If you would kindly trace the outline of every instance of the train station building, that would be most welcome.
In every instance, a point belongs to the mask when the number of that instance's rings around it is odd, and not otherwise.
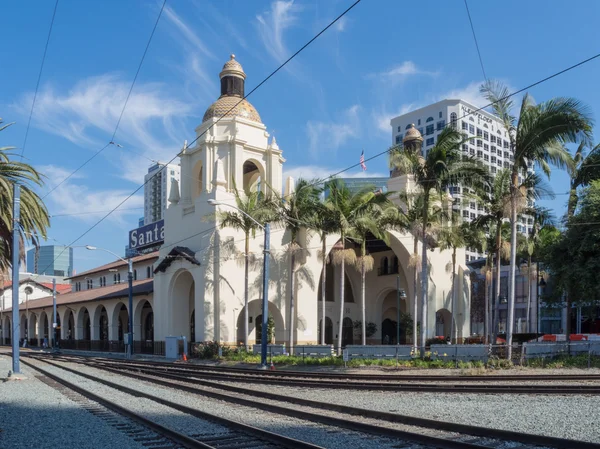
[[[294,191],[294,179],[283,179],[284,151],[269,134],[263,118],[250,102],[243,100],[246,74],[233,54],[220,73],[220,96],[206,111],[196,131],[198,139],[193,146],[184,146],[180,154],[180,182],[173,178],[164,219],[164,240],[159,251],[133,258],[135,272],[133,312],[127,308],[127,263],[120,261],[72,276],[72,292],[57,296],[62,338],[82,342],[91,348],[122,342],[127,329],[128,314],[133,313],[134,339],[138,347],[147,348],[169,336],[185,336],[190,341],[218,341],[235,345],[244,340],[244,322],[248,316],[249,344],[260,341],[263,236],[260,230],[250,240],[249,298],[247,315],[244,305],[244,232],[221,227],[216,213],[235,204],[236,188],[242,195],[257,189],[277,189],[287,196]],[[291,322],[295,323],[293,333],[294,344],[317,344],[320,340],[319,326],[325,325],[326,343],[360,344],[357,324],[361,319],[361,275],[356,267],[346,265],[344,305],[341,311],[340,282],[341,268],[331,256],[339,246],[339,236],[331,235],[326,240],[327,260],[325,289],[325,317],[321,311],[321,283],[323,271],[320,238],[308,232],[301,232],[294,286],[295,318],[290,318],[290,235],[285,228],[274,226],[271,231],[269,286],[269,313],[274,319],[274,343],[287,343]],[[366,274],[366,321],[370,324],[366,339],[369,344],[396,343],[397,307],[400,287],[400,311],[412,317],[415,295],[411,258],[421,250],[412,234],[389,231],[389,245],[379,240],[369,241],[368,250],[374,261],[374,268]],[[428,250],[429,266],[428,337],[450,335],[452,292],[452,274],[445,269],[451,261],[451,251]],[[458,262],[456,274],[456,323],[459,340],[469,335],[470,312],[469,285],[466,266]],[[47,334],[52,312],[52,296],[29,302],[28,317],[24,308],[20,313],[41,339]],[[415,188],[407,176],[389,178],[388,192]],[[10,315],[4,313],[2,328],[10,328]],[[464,249],[458,249],[457,261],[465,261]],[[412,335],[411,329],[401,329],[401,336]],[[209,199],[218,202],[218,206],[209,205]],[[341,318],[343,329],[340,336],[338,331]]]

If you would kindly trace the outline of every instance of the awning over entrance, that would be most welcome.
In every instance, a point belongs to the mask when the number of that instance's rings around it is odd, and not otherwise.
[[[172,264],[172,262],[179,258],[185,259],[192,264],[196,265],[200,265],[200,263],[195,257],[195,253],[190,249],[186,247],[181,246],[177,246],[172,249],[163,259],[158,265],[154,272],[156,273],[161,272],[165,272],[168,267]]]

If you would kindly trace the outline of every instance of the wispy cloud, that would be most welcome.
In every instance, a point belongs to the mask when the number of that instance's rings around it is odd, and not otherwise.
[[[60,136],[82,147],[86,147],[94,151],[108,143],[119,116],[130,86],[116,75],[109,74],[90,78],[80,81],[68,92],[59,92],[47,85],[38,94],[33,125],[45,131]],[[124,170],[123,177],[138,183],[143,177],[143,167],[149,164],[151,159],[163,159],[169,154],[174,155],[173,146],[181,145],[172,138],[186,135],[185,118],[192,112],[189,104],[175,99],[166,86],[160,83],[137,83],[130,97],[115,140],[124,146],[123,152],[133,151],[148,159],[148,164],[139,165],[139,160],[134,164],[135,174]],[[27,93],[12,106],[23,115],[28,112],[23,105],[31,104],[32,93]]]
[[[378,79],[394,83],[401,82],[407,79],[408,77],[416,75],[437,76],[439,72],[428,71],[418,68],[414,62],[410,61],[404,61],[404,62],[397,64],[386,70],[381,72],[371,73],[367,75],[367,78]]]
[[[166,6],[164,10],[165,16],[171,24],[173,24],[177,30],[185,40],[195,48],[199,52],[209,57],[214,58],[214,55],[188,24],[170,7]]]
[[[283,176],[284,180],[291,176],[296,181],[300,178],[309,180],[316,179],[324,179],[328,178],[332,175],[341,172],[345,167],[330,168],[314,165],[306,165],[302,166],[298,166],[287,169],[283,172]],[[389,177],[389,173],[382,173],[376,172],[364,171],[359,167],[339,174],[338,177],[347,178],[385,177]],[[357,153],[355,163],[358,164],[360,155]],[[352,161],[348,161],[348,165],[352,165]]]
[[[294,0],[286,1],[279,0],[271,3],[270,10],[256,16],[259,35],[265,48],[268,52],[276,61],[281,63],[290,56],[290,54],[284,42],[284,32],[297,21],[297,14],[301,9],[299,6],[294,4]]]
[[[333,28],[337,31],[340,32],[341,32],[345,31],[348,23],[346,16],[342,17],[335,23]]]
[[[132,192],[118,189],[106,189],[92,190],[83,183],[85,178],[80,172],[62,184],[47,197],[46,201],[50,212],[54,215],[68,214],[70,219],[79,220],[86,223],[96,222],[102,215],[95,212],[114,209]],[[39,171],[57,183],[68,176],[72,170],[54,165],[38,166]],[[130,221],[126,220],[125,216],[140,215],[140,210],[117,210],[106,219],[116,224],[126,227],[130,225]],[[143,195],[134,195],[122,205],[122,209],[142,208],[144,204]],[[49,190],[54,185],[48,185]]]
[[[351,139],[359,136],[360,128],[359,112],[360,108],[358,105],[353,105],[341,114],[342,119],[336,122],[310,121],[307,124],[307,133],[309,141],[309,148],[312,156],[315,158],[320,151],[334,152],[341,146]]]
[[[482,95],[479,90],[483,82],[481,81],[469,83],[466,87],[453,89],[438,96],[437,101],[445,99],[461,99],[470,103],[478,107],[482,107],[489,103]]]
[[[413,110],[417,109],[422,106],[420,105],[412,103],[410,104],[404,104],[399,107],[395,112],[390,112],[384,109],[379,110],[372,113],[372,117],[376,128],[383,133],[391,137],[391,131],[390,120],[395,117],[405,114]]]

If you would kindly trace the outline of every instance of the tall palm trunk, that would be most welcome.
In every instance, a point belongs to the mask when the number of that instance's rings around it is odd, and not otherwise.
[[[423,209],[423,218],[422,241],[422,267],[421,271],[422,291],[422,311],[420,348],[421,356],[422,358],[424,355],[427,336],[427,320],[428,286],[427,249],[427,242],[426,237],[427,233],[428,213],[429,192],[425,191],[423,199],[424,204]]]
[[[245,237],[245,265],[244,270],[245,270],[244,293],[244,328],[243,326],[244,334],[244,339],[243,341],[246,352],[248,349],[248,332],[249,312],[248,308],[249,296],[249,241],[250,239],[249,232],[246,232]]]
[[[418,285],[417,268],[416,264],[413,268],[413,295],[414,299],[413,304],[413,346],[416,352],[418,345],[418,296],[417,291]],[[413,254],[418,254],[418,238],[415,233],[414,242],[414,250]]]
[[[516,265],[517,237],[517,195],[520,193],[518,187],[518,170],[513,168],[511,176],[511,237],[510,262],[508,303],[507,324],[506,340],[507,346],[507,359],[511,361],[512,353],[512,344],[514,315],[515,295]],[[514,144],[512,146],[514,155]]]
[[[502,243],[501,228],[501,221],[497,222],[496,249],[496,285],[494,299],[493,321],[492,340],[492,344],[496,344],[497,340],[497,336],[499,332],[499,315],[500,297],[501,275],[501,247]]]
[[[324,233],[322,239],[322,266],[323,264],[322,273],[321,289],[322,311],[321,334],[321,344],[324,345],[325,343],[325,337],[326,315],[326,307],[325,303],[326,299],[326,265],[327,261],[326,246],[326,238]]]
[[[344,312],[344,292],[345,270],[345,239],[342,233],[342,254],[340,266],[340,303],[339,322],[338,331],[337,352],[338,356],[341,355],[342,339],[343,324]]]
[[[530,314],[531,306],[531,265],[532,261],[531,259],[531,255],[528,255],[528,267],[527,274],[528,278],[527,283],[527,287],[528,291],[527,296],[527,301],[526,320],[527,332],[531,332]]]
[[[292,239],[291,247],[290,268],[290,310],[289,333],[289,351],[290,355],[293,355],[294,349],[294,339],[295,317],[295,306],[294,302],[295,298],[295,245],[295,241],[296,240]]]
[[[451,297],[452,305],[452,311],[451,328],[450,335],[451,341],[454,341],[455,345],[457,342],[457,326],[455,322],[457,317],[456,308],[456,303],[455,280],[456,255],[456,248],[454,246],[452,256],[452,299]]]
[[[363,240],[361,247],[361,308],[362,330],[362,340],[361,344],[366,346],[366,293],[365,264],[366,248],[366,244]]]
[[[490,318],[489,301],[490,297],[489,284],[490,284],[488,279],[491,269],[490,270],[486,270],[485,275],[484,289],[485,287],[484,299],[484,344],[487,344],[489,340],[489,316]],[[486,262],[486,267],[488,267],[489,261],[489,256]]]

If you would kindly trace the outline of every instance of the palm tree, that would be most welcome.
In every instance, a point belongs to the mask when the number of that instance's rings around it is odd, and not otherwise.
[[[518,118],[512,115],[513,104],[507,88],[500,83],[490,80],[482,85],[481,92],[491,104],[492,109],[502,122],[507,131],[514,162],[511,171],[511,216],[511,243],[507,330],[507,359],[512,356],[512,337],[514,321],[517,239],[517,226],[518,204],[524,194],[519,188],[519,174],[527,172],[530,163],[538,165],[548,178],[551,172],[550,164],[563,168],[572,165],[572,158],[564,147],[565,143],[582,140],[589,141],[591,136],[592,120],[586,108],[577,100],[570,98],[556,98],[537,105],[529,94],[525,94],[521,102]]]
[[[6,273],[12,264],[13,198],[13,184],[19,184],[21,189],[20,198],[20,211],[19,226],[21,246],[20,251],[20,258],[24,259],[24,251],[25,241],[31,241],[35,246],[39,246],[39,240],[47,238],[46,232],[50,224],[48,212],[42,200],[31,188],[43,186],[43,176],[34,168],[28,164],[11,160],[14,155],[10,151],[16,147],[0,147],[0,271]],[[4,124],[0,118],[0,132],[13,124],[12,123]]]
[[[576,209],[578,201],[577,189],[584,186],[588,186],[592,180],[600,179],[600,144],[596,145],[587,156],[584,156],[584,152],[587,145],[587,141],[582,141],[578,147],[573,157],[573,165],[569,167],[570,187],[567,217],[572,217]]]
[[[249,273],[250,237],[254,238],[258,226],[255,222],[271,221],[274,217],[272,201],[264,198],[264,195],[258,191],[253,191],[242,196],[237,188],[234,185],[235,204],[239,211],[234,211],[226,210],[217,212],[217,217],[220,222],[220,228],[232,228],[243,232],[245,237],[244,264],[245,275],[244,286],[244,347],[248,349],[248,329],[249,313],[248,309],[249,295]]]
[[[316,187],[318,182],[299,179],[296,184],[294,192],[285,197],[279,198],[276,204],[278,211],[278,216],[290,232],[290,242],[289,246],[290,256],[289,286],[290,292],[289,351],[293,355],[293,347],[295,324],[295,283],[296,255],[300,247],[298,243],[298,239],[301,229],[309,227],[315,221],[313,218],[317,210],[319,202],[320,189]]]
[[[433,195],[442,195],[450,185],[459,184],[466,186],[487,182],[487,170],[473,158],[462,158],[460,152],[461,145],[468,140],[463,134],[450,127],[444,129],[438,136],[435,144],[423,158],[417,150],[408,146],[392,148],[390,162],[399,171],[413,176],[415,182],[423,194],[423,199],[421,220],[422,226],[421,276],[422,312],[421,352],[424,354],[427,332],[428,271],[427,260],[427,237],[429,218],[430,201]]]
[[[527,332],[530,332],[531,326],[530,320],[531,304],[531,280],[537,274],[537,269],[533,269],[532,260],[533,256],[539,243],[539,230],[543,227],[549,225],[554,225],[554,218],[551,211],[549,209],[541,207],[536,207],[528,211],[528,215],[533,215],[533,226],[531,234],[527,236],[520,246],[520,248],[527,257],[527,265],[519,269],[527,275],[527,309],[526,314]]]
[[[356,255],[353,249],[346,249],[346,240],[353,228],[353,224],[360,218],[365,216],[369,211],[374,203],[379,201],[373,187],[369,186],[364,187],[355,192],[351,192],[342,180],[334,179],[326,184],[326,189],[330,192],[325,202],[325,206],[330,212],[334,218],[333,227],[336,233],[340,235],[340,242],[334,247],[333,258],[340,266],[340,309],[337,348],[338,356],[341,352],[344,311],[345,279],[345,266],[346,262],[354,263],[356,259]]]
[[[362,345],[366,345],[366,272],[373,270],[373,258],[367,252],[367,237],[372,237],[382,240],[389,245],[389,235],[385,229],[392,226],[396,227],[403,221],[404,215],[397,207],[390,202],[388,198],[389,194],[377,193],[369,204],[367,213],[360,214],[352,217],[350,221],[350,230],[347,236],[356,243],[360,245],[360,253],[357,261],[361,274],[361,301]]]

